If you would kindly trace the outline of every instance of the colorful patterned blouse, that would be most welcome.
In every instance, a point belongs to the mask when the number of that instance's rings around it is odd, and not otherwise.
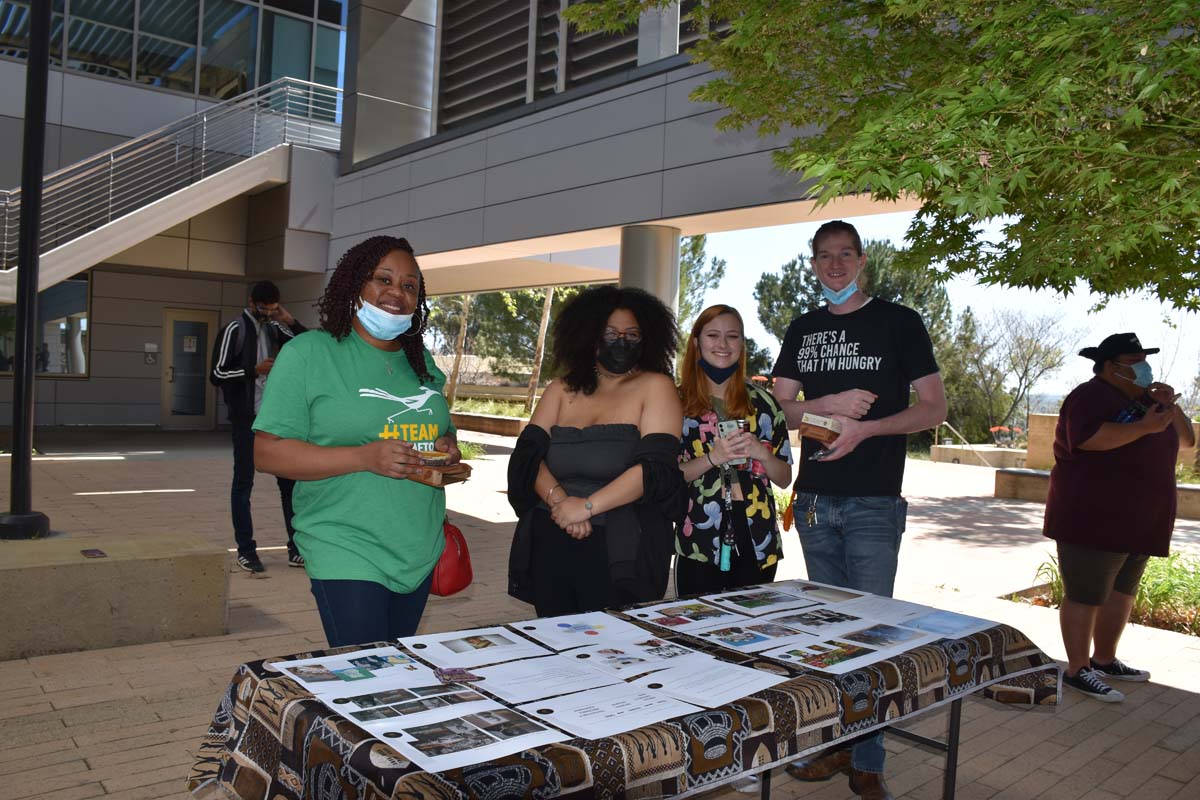
[[[719,547],[719,536],[724,510],[720,468],[712,468],[688,485],[689,494],[688,511],[683,523],[676,528],[675,549],[680,556],[710,563],[715,563]],[[752,474],[749,461],[745,466],[732,468],[745,500],[748,527],[760,568],[769,568],[783,556],[777,529],[775,501],[768,477],[762,468]],[[773,396],[763,388],[747,383],[754,412],[747,420],[749,431],[768,443],[775,455],[791,465],[792,459],[785,415]],[[711,409],[699,417],[684,417],[680,463],[705,457],[717,435],[718,412]]]

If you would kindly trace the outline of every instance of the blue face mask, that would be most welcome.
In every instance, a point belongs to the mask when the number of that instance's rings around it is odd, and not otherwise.
[[[1141,388],[1148,388],[1154,379],[1152,367],[1145,360],[1131,364],[1127,364],[1123,365],[1133,370],[1134,375],[1133,379],[1125,378]]]
[[[391,314],[363,300],[357,311],[357,318],[369,334],[376,339],[387,341],[392,340],[408,331],[412,324],[412,314]]]
[[[835,291],[830,288],[821,281],[822,293],[825,299],[832,305],[840,305],[848,301],[858,290],[856,278],[840,291]]]

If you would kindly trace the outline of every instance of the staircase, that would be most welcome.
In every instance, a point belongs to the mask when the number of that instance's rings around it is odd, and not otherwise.
[[[45,176],[39,249],[39,291],[56,284],[231,198],[288,181],[289,147],[295,145],[336,152],[340,144],[341,90],[291,78],[282,78]],[[14,303],[21,191],[0,191],[0,303]]]

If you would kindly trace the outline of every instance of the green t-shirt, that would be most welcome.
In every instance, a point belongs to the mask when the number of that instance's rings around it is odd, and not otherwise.
[[[426,349],[425,362],[434,382],[422,385],[402,352],[385,352],[367,344],[354,330],[340,342],[323,330],[300,334],[281,350],[272,368],[253,429],[322,446],[355,446],[383,438],[410,441],[418,451],[432,450],[436,439],[453,431],[448,406],[441,392],[446,380]],[[313,481],[297,481],[294,497],[296,540],[311,578],[374,581],[399,594],[411,592],[430,574],[444,547],[445,490],[364,471]]]

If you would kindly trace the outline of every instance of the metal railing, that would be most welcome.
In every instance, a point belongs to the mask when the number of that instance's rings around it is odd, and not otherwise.
[[[44,181],[39,253],[44,253],[280,144],[298,144],[325,150],[339,150],[342,90],[291,78],[282,78],[47,175]],[[0,269],[9,270],[17,266],[17,244],[21,189],[0,191]]]

